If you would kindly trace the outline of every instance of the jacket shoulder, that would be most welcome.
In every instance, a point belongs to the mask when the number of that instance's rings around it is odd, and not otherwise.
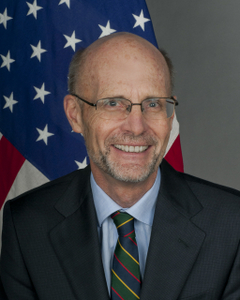
[[[229,195],[240,197],[240,191],[233,188],[218,184],[199,178],[185,173],[182,173],[182,175],[187,182],[189,186],[195,189],[203,189],[208,191],[212,191],[218,193],[231,196]]]
[[[218,184],[187,174],[182,174],[185,181],[192,192],[204,208],[207,208],[221,215],[226,215],[231,216],[232,220],[239,220],[240,208],[240,191],[229,187]]]
[[[168,194],[172,197],[179,206],[184,206],[183,203],[185,203],[185,207],[189,206],[189,199],[191,199],[191,203],[193,203],[194,199],[203,207],[207,207],[213,210],[222,211],[226,210],[235,213],[240,213],[240,191],[199,178],[185,173],[178,172],[171,167],[164,159],[161,165],[162,175],[162,180],[166,189]]]

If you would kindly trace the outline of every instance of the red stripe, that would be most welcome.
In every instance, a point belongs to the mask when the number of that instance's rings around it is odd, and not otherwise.
[[[14,181],[25,160],[25,159],[15,147],[3,136],[1,137],[0,144],[0,180],[1,184],[0,195],[0,210]]]
[[[134,232],[134,230],[129,233],[123,236],[126,237],[132,233]]]
[[[114,213],[113,217],[112,215],[111,217],[112,219],[117,215],[121,213],[118,211],[117,211],[115,215]]]
[[[182,153],[181,149],[180,136],[178,135],[173,144],[166,155],[165,154],[165,158],[170,165],[176,170],[180,172],[183,172],[184,170],[183,160]]]
[[[117,294],[120,299],[124,300],[116,291],[113,287],[110,288]]]
[[[133,277],[140,283],[142,282],[132,274],[121,262],[117,257],[115,253],[114,254],[114,255],[118,262],[126,269],[129,274]]]
[[[130,237],[129,238],[137,247],[137,243]]]

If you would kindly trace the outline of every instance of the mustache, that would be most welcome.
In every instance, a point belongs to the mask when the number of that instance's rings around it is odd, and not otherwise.
[[[135,143],[141,145],[156,145],[158,141],[157,140],[154,136],[148,135],[150,134],[144,133],[142,134],[137,136],[132,133],[123,133],[119,134],[116,134],[107,138],[106,143],[106,144],[110,145],[111,144],[120,144]]]

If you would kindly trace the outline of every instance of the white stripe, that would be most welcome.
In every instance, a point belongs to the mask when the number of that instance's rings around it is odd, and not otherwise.
[[[49,181],[47,177],[46,177],[36,168],[28,161],[26,159],[20,170],[6,198],[5,203],[8,200],[18,196],[19,195],[27,191],[43,184]],[[3,210],[4,204],[2,208],[0,211],[0,236],[1,238],[2,228],[2,224]],[[1,248],[1,242],[0,244],[0,250]]]
[[[172,129],[171,131],[169,140],[165,154],[166,155],[173,144],[176,138],[178,137],[179,133],[179,124],[176,117],[176,115],[175,113],[172,125]]]
[[[49,181],[48,178],[43,175],[37,168],[32,165],[29,161],[25,160],[25,161],[17,175],[15,180],[7,196],[6,200],[8,200],[14,198],[19,195],[25,192]]]

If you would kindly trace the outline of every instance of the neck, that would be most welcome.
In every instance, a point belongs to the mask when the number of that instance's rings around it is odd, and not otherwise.
[[[144,181],[136,183],[129,182],[125,182],[115,179],[111,175],[104,173],[93,165],[91,166],[92,173],[97,184],[109,197],[119,205],[124,208],[130,207],[140,200],[145,193],[152,187],[155,181],[157,174],[157,170],[153,173]]]

